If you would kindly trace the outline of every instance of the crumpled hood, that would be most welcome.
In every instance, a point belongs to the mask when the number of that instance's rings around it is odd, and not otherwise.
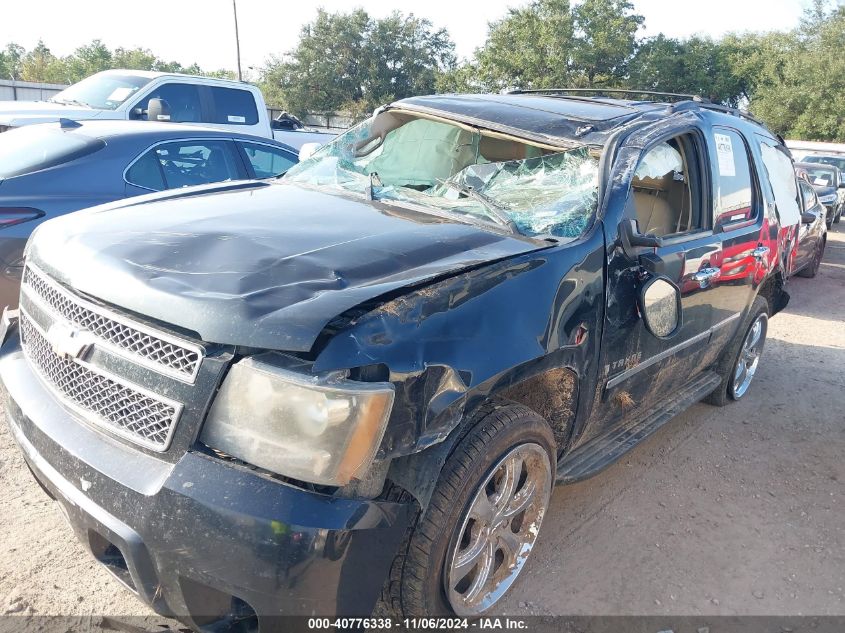
[[[308,351],[329,321],[354,306],[397,289],[478,264],[541,248],[540,243],[418,213],[284,184],[257,184],[245,188],[234,186],[204,187],[199,196],[175,192],[118,207],[115,203],[56,218],[40,226],[29,244],[29,259],[74,289],[128,310],[196,332],[204,341],[292,351]]]
[[[10,101],[6,102],[0,101],[0,125],[14,127],[31,124],[57,121],[61,118],[76,120],[85,120],[95,118],[101,114],[100,110],[65,105],[44,101]]]

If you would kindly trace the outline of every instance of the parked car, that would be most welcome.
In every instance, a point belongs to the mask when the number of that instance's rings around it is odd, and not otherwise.
[[[278,177],[298,161],[296,149],[277,141],[229,131],[176,124],[103,121],[65,122],[28,126],[0,135],[0,285],[0,306],[16,306],[23,267],[23,248],[32,231],[44,221],[84,208],[119,199],[170,189],[222,181]]]
[[[62,118],[79,121],[92,119],[107,120],[147,120],[185,123],[217,128],[240,134],[249,134],[282,141],[298,149],[305,143],[326,143],[336,135],[298,126],[271,123],[261,90],[244,82],[174,73],[123,70],[103,70],[67,88],[47,101],[29,102],[18,101],[0,102],[0,132],[17,127],[36,123],[55,122]]]
[[[838,182],[837,191],[840,210],[839,214],[840,218],[845,209],[845,175],[845,155],[809,154],[803,160],[802,162],[829,165],[835,167],[838,171]]]
[[[802,220],[799,232],[797,253],[793,264],[792,273],[811,278],[817,273],[825,251],[827,235],[827,225],[826,216],[828,212],[826,207],[820,202],[815,189],[805,180],[799,179],[800,190],[802,198]]]
[[[827,209],[827,227],[831,228],[833,224],[839,222],[843,211],[843,207],[840,200],[839,191],[842,185],[840,172],[835,166],[806,162],[796,162],[795,167],[799,175],[805,175],[807,180],[817,193],[819,200]]]
[[[243,626],[284,627],[274,614],[369,614],[376,606],[394,614],[468,616],[493,610],[524,567],[547,512],[553,485],[587,478],[615,461],[678,413],[702,398],[719,406],[745,397],[761,361],[768,319],[787,304],[783,234],[800,220],[799,191],[789,153],[776,136],[741,112],[689,100],[672,105],[552,94],[454,95],[408,98],[383,108],[275,181],[206,186],[201,192],[165,192],[134,202],[118,202],[43,223],[29,242],[19,312],[6,310],[0,338],[0,381],[10,430],[38,481],[59,501],[86,548],[153,608],[207,631],[238,618]],[[751,254],[755,270],[720,284],[722,253],[739,244]]]

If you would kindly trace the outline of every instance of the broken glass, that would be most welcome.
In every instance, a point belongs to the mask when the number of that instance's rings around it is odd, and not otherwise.
[[[529,236],[549,235],[561,238],[576,238],[586,230],[596,210],[598,185],[598,160],[585,148],[546,154],[528,144],[507,140],[511,151],[530,157],[492,162],[482,155],[482,134],[455,125],[419,118],[398,122],[396,116],[388,112],[376,116],[345,133],[287,172],[284,181],[340,189],[376,199],[413,204],[478,221],[501,224],[503,214],[520,233]],[[387,123],[378,117],[393,116]]]

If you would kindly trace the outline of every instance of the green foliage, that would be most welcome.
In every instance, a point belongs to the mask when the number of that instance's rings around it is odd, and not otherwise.
[[[173,72],[228,78],[234,78],[235,74],[231,71],[223,69],[212,71],[205,71],[195,63],[189,66],[184,66],[174,61],[164,61],[147,49],[137,48],[132,49],[118,48],[112,51],[102,41],[94,39],[90,44],[79,47],[70,55],[57,58],[41,40],[32,50],[28,51],[13,42],[0,51],[0,78],[36,82],[67,84],[75,83],[97,72],[108,69],[119,68]]]
[[[571,55],[574,33],[573,17],[568,0],[535,0],[525,7],[511,10],[502,20],[490,24],[488,36],[485,45],[476,51],[477,69],[477,79],[484,88],[495,91],[510,88],[533,89],[567,85],[571,83]]]
[[[580,76],[582,83],[589,87],[600,85],[615,85],[625,79],[628,64],[633,56],[635,48],[637,31],[644,22],[643,16],[633,13],[634,5],[626,0],[583,0],[572,11],[575,30],[572,53],[572,64]]]
[[[662,34],[647,38],[636,37],[644,22],[630,0],[529,0],[489,26],[487,39],[470,60],[457,64],[452,40],[445,29],[434,29],[430,21],[397,11],[383,19],[375,19],[361,9],[334,14],[318,8],[315,19],[302,28],[297,46],[283,55],[269,58],[259,77],[267,103],[298,113],[344,111],[360,117],[383,103],[408,96],[437,92],[497,92],[508,88],[615,87],[700,95],[715,102],[749,108],[775,131],[794,138],[845,141],[845,7],[830,0],[812,0],[799,25],[787,32],[732,33],[718,39],[696,36],[678,40]],[[205,71],[195,64],[185,67],[177,62],[163,60],[147,49],[110,49],[97,39],[65,57],[58,57],[41,41],[30,52],[12,42],[0,51],[0,78],[70,84],[105,68],[147,69],[234,78],[229,70]]]
[[[805,16],[801,26],[785,43],[781,41],[767,41],[766,54],[760,54],[759,76],[750,104],[753,112],[764,119],[773,129],[787,137],[826,141],[845,141],[845,37],[845,6],[826,13],[817,2]]]
[[[373,19],[361,8],[349,13],[330,13],[318,8],[316,20],[303,27],[297,47],[284,56],[271,58],[262,70],[260,84],[269,103],[281,105],[298,114],[308,111],[330,111],[340,109],[362,112],[392,100],[434,91],[440,74],[455,66],[454,45],[445,29],[434,30],[430,21],[396,12],[384,19]]]

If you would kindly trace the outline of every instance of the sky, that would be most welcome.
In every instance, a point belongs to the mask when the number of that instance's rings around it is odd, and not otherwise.
[[[130,3],[113,0],[78,0],[70,4],[65,0],[0,0],[0,46],[13,41],[31,50],[41,38],[55,55],[69,55],[76,47],[98,38],[111,48],[146,47],[161,58],[187,65],[196,62],[205,69],[236,68],[232,0],[188,0]],[[301,27],[315,18],[317,6],[330,11],[348,11],[360,6],[374,17],[384,17],[396,9],[430,19],[435,26],[448,28],[460,58],[470,57],[475,49],[484,43],[488,23],[506,15],[508,8],[526,4],[525,0],[431,0],[404,2],[393,0],[271,0],[237,0],[243,69],[260,68],[270,56],[283,54],[294,47]],[[662,32],[675,38],[701,33],[715,37],[731,31],[788,29],[796,25],[809,0],[633,0],[636,10],[645,17],[645,27],[639,34],[649,36]]]

